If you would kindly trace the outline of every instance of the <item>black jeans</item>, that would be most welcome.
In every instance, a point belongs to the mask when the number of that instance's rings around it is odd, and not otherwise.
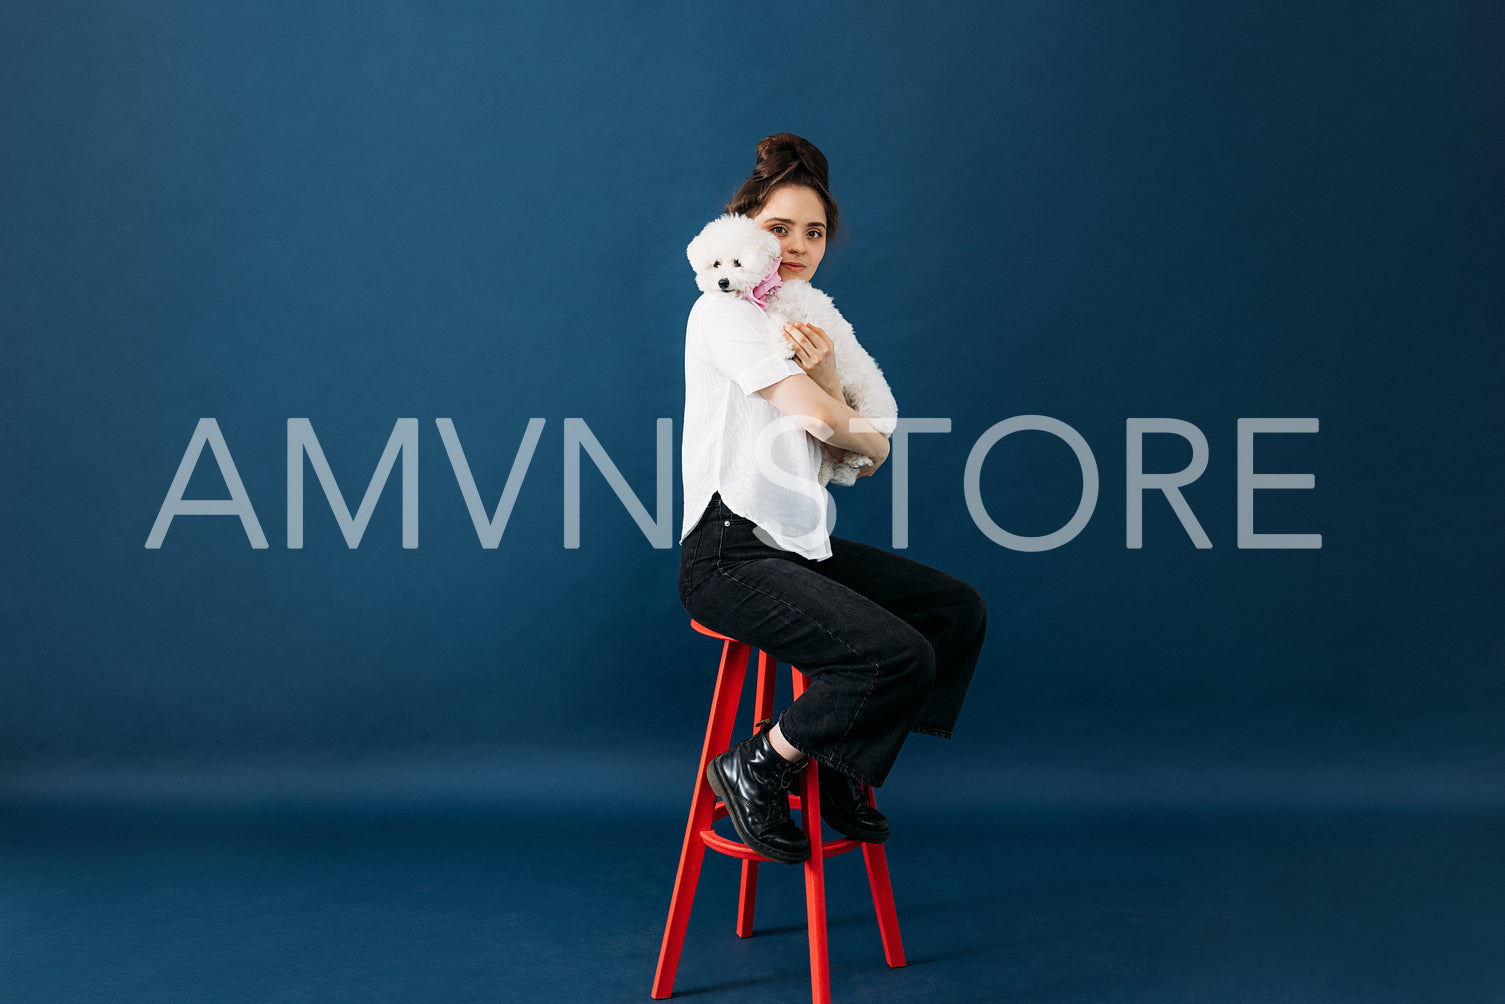
[[[867,784],[882,785],[909,731],[950,738],[982,647],[986,624],[986,603],[972,586],[920,563],[875,547],[833,536],[831,557],[818,562],[764,543],[754,535],[755,524],[727,508],[717,492],[682,546],[677,588],[686,611],[704,626],[762,650],[812,677],[807,691],[780,716],[780,731],[796,749]]]

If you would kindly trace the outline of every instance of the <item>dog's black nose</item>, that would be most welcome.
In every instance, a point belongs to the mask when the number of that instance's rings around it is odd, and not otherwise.
[[[723,278],[719,280],[718,285],[720,289],[725,290],[730,287],[730,280],[727,278]]]

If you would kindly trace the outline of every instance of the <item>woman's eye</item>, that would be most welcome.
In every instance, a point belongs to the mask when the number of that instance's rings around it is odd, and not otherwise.
[[[776,225],[771,227],[769,232],[778,235],[783,235],[785,232],[785,228],[781,225]]]
[[[818,240],[822,238],[822,233],[817,230],[812,230],[807,233],[807,239]]]

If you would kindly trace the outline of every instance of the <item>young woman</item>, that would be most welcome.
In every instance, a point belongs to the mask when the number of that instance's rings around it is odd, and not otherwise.
[[[806,692],[771,725],[712,760],[706,775],[743,841],[769,859],[795,864],[809,857],[809,841],[790,818],[786,794],[808,756],[818,762],[823,818],[839,833],[859,841],[882,842],[890,832],[885,816],[866,804],[863,785],[882,785],[909,731],[950,737],[983,643],[987,611],[977,590],[957,579],[900,555],[827,534],[826,492],[817,484],[822,444],[874,458],[862,475],[873,474],[888,457],[889,441],[844,402],[832,342],[818,326],[785,326],[796,357],[784,360],[765,340],[763,312],[749,300],[704,294],[691,309],[687,327],[682,465],[685,506],[678,588],[684,608],[701,624],[767,652],[813,677]],[[812,280],[837,226],[837,205],[829,190],[827,160],[811,142],[783,132],[758,143],[756,168],[726,208],[752,218],[781,242],[780,279]]]

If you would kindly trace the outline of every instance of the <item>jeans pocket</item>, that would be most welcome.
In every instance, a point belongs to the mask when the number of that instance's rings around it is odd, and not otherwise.
[[[703,532],[703,526],[697,526],[681,544],[681,551],[677,579],[678,594],[682,605],[693,587],[695,564],[699,554]]]
[[[757,526],[754,521],[735,512],[722,502],[716,515],[720,521],[723,529],[732,528],[749,531]]]

